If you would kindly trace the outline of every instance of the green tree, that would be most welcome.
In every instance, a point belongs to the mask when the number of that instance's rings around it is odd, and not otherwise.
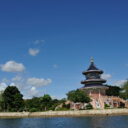
[[[3,93],[4,92],[0,91],[0,111],[4,111],[4,104]]]
[[[61,102],[57,99],[53,99],[51,103],[51,105],[52,103],[51,110],[55,110],[56,108],[60,103]]]
[[[88,97],[90,96],[86,96],[88,95],[83,91],[78,89],[77,90],[71,91],[67,93],[68,99],[68,100],[72,101],[76,103],[77,102],[88,103],[92,100]]]
[[[38,97],[32,97],[34,98],[25,100],[25,110],[28,111],[32,112],[35,111],[41,111],[41,105],[40,98]]]
[[[65,99],[60,100],[56,99],[52,99],[50,95],[47,94],[41,97],[34,97],[31,99],[26,99],[25,102],[25,111],[36,112],[36,111],[40,111],[55,110],[56,108],[56,107],[64,102],[65,104]]]
[[[89,103],[90,104],[86,105],[86,109],[89,110],[89,109],[93,109],[93,106]]]
[[[109,88],[110,89],[106,90],[106,95],[111,96],[119,96],[120,94],[121,88],[117,86],[113,86],[107,85]]]
[[[128,81],[126,81],[122,86],[121,88],[120,97],[124,99],[128,99]]]
[[[4,104],[5,110],[8,111],[22,111],[24,107],[23,95],[21,94],[17,87],[13,86],[8,86],[5,90],[3,94]]]
[[[41,106],[42,110],[46,110],[45,111],[50,109],[52,106],[52,97],[51,99],[50,95],[46,94],[44,96],[40,98]]]

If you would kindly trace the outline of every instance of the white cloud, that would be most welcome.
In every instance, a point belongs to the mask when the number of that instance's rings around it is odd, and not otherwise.
[[[11,83],[10,86],[18,86],[14,83]]]
[[[19,85],[14,83],[13,82],[7,85],[7,84],[8,83],[3,82],[1,83],[0,84],[0,91],[4,91],[8,86],[8,85],[11,86],[16,86],[19,90]]]
[[[52,80],[50,79],[36,78],[28,78],[27,83],[29,85],[36,86],[40,87],[38,86],[44,86],[48,85],[52,83]]]
[[[28,51],[31,56],[35,56],[41,51],[38,49],[30,48],[29,51]]]
[[[0,82],[0,91],[4,91],[7,87],[7,84],[2,82],[1,84]]]
[[[26,80],[25,77],[19,76],[18,75],[10,79],[8,79],[4,78],[2,81],[2,83],[5,83],[10,86],[15,86],[21,91],[23,91],[28,87],[24,84],[26,84]]]
[[[26,86],[25,87],[22,81],[23,80],[15,81],[11,81],[15,78],[10,79],[12,80],[5,79],[7,80],[2,80],[2,82],[0,84],[0,92],[2,90],[6,90],[4,89],[8,86],[15,86],[21,91],[23,91],[24,90]]]
[[[113,84],[117,86],[121,86],[128,80],[118,80],[120,81],[117,81]]]
[[[103,74],[101,77],[104,79],[108,80],[109,79],[112,77],[110,74]]]
[[[46,41],[44,40],[35,40],[34,43],[35,44],[37,45],[38,44],[44,43]]]
[[[29,99],[33,97],[38,97],[39,95],[39,91],[36,87],[32,87],[30,88],[25,92],[28,94],[24,95],[23,99],[24,98],[25,99]]]
[[[37,91],[36,87],[32,87],[29,92],[29,95],[32,96],[37,96],[38,94],[38,89]]]
[[[16,77],[12,78],[12,81],[21,81],[22,79],[22,77],[18,76],[14,76]]]
[[[1,70],[7,72],[23,72],[25,69],[24,65],[22,63],[18,63],[14,61],[9,61],[5,63],[6,64],[1,65]]]
[[[24,76],[20,76],[18,75],[14,77],[9,80],[9,79],[0,80],[2,81],[0,84],[0,91],[4,91],[7,87],[8,85],[11,86],[16,86],[24,96],[25,99],[30,98],[32,98],[34,96],[42,96],[42,94],[44,94],[43,86],[44,86],[48,85],[52,83],[52,80],[51,79],[35,78],[25,78]]]

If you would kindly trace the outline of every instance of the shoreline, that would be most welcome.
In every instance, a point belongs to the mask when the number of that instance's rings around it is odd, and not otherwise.
[[[40,112],[0,112],[0,119],[5,118],[31,118],[46,117],[76,117],[91,116],[112,116],[117,115],[115,116],[122,115],[128,115],[128,109],[106,109],[102,110],[87,110],[71,111],[56,111]]]

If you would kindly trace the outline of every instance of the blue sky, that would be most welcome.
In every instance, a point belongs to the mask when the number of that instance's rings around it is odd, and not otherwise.
[[[128,9],[127,7],[128,3],[126,0],[122,1],[118,0],[110,0],[106,1],[100,0],[89,0],[91,1],[77,0],[72,1],[66,0],[18,0],[2,0],[0,3],[0,69],[1,67],[0,76],[0,90],[3,90],[8,84],[15,85],[19,88],[26,98],[34,96],[41,96],[45,93],[49,93],[51,96],[59,98],[65,97],[65,93],[71,90],[82,87],[80,81],[84,79],[82,71],[87,69],[89,65],[90,57],[93,56],[97,67],[104,70],[105,72],[104,78],[108,79],[108,84],[119,85],[127,79],[128,69]]]

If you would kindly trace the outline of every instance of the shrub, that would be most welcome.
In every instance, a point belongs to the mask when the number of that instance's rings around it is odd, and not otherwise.
[[[107,104],[105,104],[104,107],[106,109],[111,107]]]
[[[87,104],[89,105],[86,105],[86,109],[89,110],[89,109],[93,109],[93,106],[91,104]]]
[[[56,111],[68,111],[70,109],[66,108],[57,108]]]
[[[33,112],[37,112],[39,110],[35,108],[32,108],[28,111]]]

